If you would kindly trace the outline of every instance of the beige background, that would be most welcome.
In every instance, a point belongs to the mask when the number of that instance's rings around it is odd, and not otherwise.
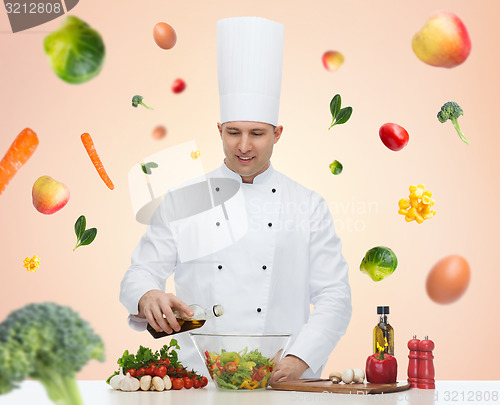
[[[224,17],[254,15],[270,18],[285,24],[285,47],[280,120],[286,129],[273,158],[274,167],[326,197],[334,216],[350,268],[353,316],[347,333],[331,355],[324,373],[349,367],[363,367],[370,352],[377,305],[390,305],[400,379],[406,378],[407,342],[413,335],[427,335],[436,342],[435,359],[436,379],[500,379],[498,364],[499,307],[498,236],[498,129],[499,57],[498,50],[500,3],[496,0],[473,2],[467,0],[410,2],[395,1],[251,1],[180,2],[153,0],[145,2],[84,0],[72,11],[102,34],[107,48],[106,65],[98,77],[82,85],[68,85],[55,76],[42,49],[43,38],[61,24],[61,18],[29,31],[12,34],[4,10],[0,13],[1,85],[0,156],[4,153],[20,130],[28,126],[37,132],[41,142],[37,151],[0,196],[1,320],[12,310],[31,302],[50,300],[71,306],[89,321],[106,342],[106,363],[90,362],[78,376],[83,379],[104,379],[116,369],[116,360],[126,348],[134,352],[140,343],[157,349],[164,343],[127,328],[125,310],[118,301],[119,283],[130,261],[130,255],[146,227],[134,221],[129,195],[127,174],[132,164],[157,151],[194,138],[201,152],[205,171],[218,167],[223,157],[216,127],[219,112],[216,73],[216,21]],[[411,50],[411,37],[437,8],[455,12],[465,22],[472,40],[472,52],[465,64],[450,70],[428,66],[418,60]],[[454,252],[467,257],[472,269],[471,285],[462,299],[446,307],[435,304],[425,295],[426,274],[437,260]],[[41,175],[49,175],[69,186],[72,195],[67,206],[54,215],[44,216],[35,210],[31,201],[31,185]],[[423,183],[435,194],[437,216],[421,225],[406,222],[397,212],[397,201],[406,195],[409,184]],[[389,245],[398,255],[400,265],[392,276],[377,284],[359,271],[359,264],[367,249],[379,245]],[[410,132],[410,145],[396,154],[379,142],[378,127],[385,122],[397,122]],[[441,105],[453,99],[465,110],[460,125],[472,144],[468,147],[460,141],[451,123],[440,124],[435,116]],[[78,136],[89,131],[116,189],[108,190],[89,161]],[[351,121],[330,131],[329,101],[336,92],[342,95],[344,104],[354,106]],[[171,51],[162,51],[152,40],[152,27],[159,21],[169,22],[177,31],[178,43]],[[83,213],[89,227],[98,227],[98,235],[93,244],[74,251],[74,222]],[[321,64],[322,53],[331,49],[343,52],[346,63],[335,73],[327,72]],[[42,261],[38,273],[28,273],[22,266],[23,258],[37,254]],[[155,111],[130,107],[132,95],[142,94]],[[156,142],[149,133],[158,123],[168,127],[168,137]],[[176,96],[169,87],[177,76],[188,82],[186,92]],[[334,177],[327,166],[336,158],[344,164],[344,173]]]

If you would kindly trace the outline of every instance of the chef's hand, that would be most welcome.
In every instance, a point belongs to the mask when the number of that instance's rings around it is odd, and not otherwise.
[[[176,309],[180,311],[181,316],[188,317],[195,315],[189,306],[173,294],[164,292],[160,290],[150,290],[142,296],[138,304],[139,310],[138,316],[147,319],[148,323],[157,331],[164,331],[167,333],[173,333],[172,328],[176,331],[180,331],[180,326],[173,313],[172,309]]]
[[[271,383],[279,382],[283,382],[288,380],[292,380],[299,379],[302,375],[309,367],[303,360],[295,356],[291,355],[288,355],[279,362],[274,371],[271,377]]]

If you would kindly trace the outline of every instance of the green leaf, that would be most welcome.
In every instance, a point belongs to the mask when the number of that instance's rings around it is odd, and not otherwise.
[[[88,245],[93,242],[97,234],[97,229],[95,228],[89,228],[91,229],[87,229],[82,236],[79,246],[85,245]]]
[[[338,94],[336,94],[332,99],[330,103],[330,110],[332,117],[333,121],[336,118],[340,110],[341,106],[341,96]]]
[[[146,163],[146,166],[150,168],[157,168],[158,166],[158,164],[154,162],[150,162]]]
[[[147,165],[141,163],[141,167],[143,172],[146,174],[150,174],[152,173],[150,169]]]
[[[351,116],[352,112],[352,107],[345,107],[340,110],[336,118],[334,125],[338,125],[343,124],[348,121]]]
[[[74,226],[75,231],[77,238],[77,242],[80,241],[81,238],[84,233],[86,226],[86,219],[84,215],[81,215],[77,220]]]

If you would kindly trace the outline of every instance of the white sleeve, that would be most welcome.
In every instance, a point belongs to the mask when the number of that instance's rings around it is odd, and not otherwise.
[[[165,217],[163,204],[161,204],[154,214],[145,234],[143,236],[132,254],[131,265],[126,272],[121,282],[120,297],[120,301],[128,311],[130,315],[138,315],[138,304],[141,297],[147,292],[153,289],[164,290],[167,278],[173,273],[177,260],[177,251],[174,239]],[[145,329],[146,324],[144,320],[141,322],[140,318],[129,316],[129,325],[134,329]]]
[[[301,329],[288,353],[297,356],[307,363],[312,371],[316,373],[325,363],[334,348],[340,339],[345,333],[352,314],[350,286],[348,280],[348,266],[341,252],[341,240],[335,232],[333,221],[327,205],[323,198],[312,192],[312,197],[310,217],[310,240],[309,275],[310,301],[314,306],[314,310],[310,315],[308,321]]]

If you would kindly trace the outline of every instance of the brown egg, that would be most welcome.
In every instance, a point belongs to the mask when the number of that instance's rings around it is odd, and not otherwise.
[[[167,133],[167,129],[163,126],[161,125],[159,125],[155,127],[152,132],[152,137],[155,139],[159,140],[165,137]]]
[[[434,302],[441,304],[448,304],[457,300],[463,295],[467,288],[470,280],[470,267],[466,259],[458,255],[452,255],[444,258],[437,262],[431,270],[428,275],[426,283],[426,289],[429,296]]]
[[[158,22],[154,27],[153,32],[153,36],[156,43],[160,48],[167,50],[173,48],[176,43],[177,38],[175,30],[169,25],[163,22]]]

